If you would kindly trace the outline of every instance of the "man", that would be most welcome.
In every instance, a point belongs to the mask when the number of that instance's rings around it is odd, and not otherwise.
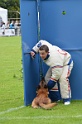
[[[70,104],[71,94],[71,90],[69,82],[69,79],[68,79],[70,75],[71,71],[73,67],[73,60],[71,59],[71,55],[67,52],[63,50],[56,46],[55,46],[44,40],[40,40],[32,49],[31,54],[32,57],[36,55],[35,54],[39,52],[40,56],[45,63],[50,67],[46,74],[45,78],[49,91],[49,97],[50,97],[52,101],[54,101],[56,97],[56,100],[60,100],[60,96],[58,88],[58,83],[59,81],[60,88],[61,98],[63,99],[64,105],[68,105]]]

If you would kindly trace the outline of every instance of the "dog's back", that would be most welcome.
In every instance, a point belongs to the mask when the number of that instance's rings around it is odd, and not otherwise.
[[[49,97],[48,96],[49,92],[48,91],[47,85],[46,85],[44,80],[42,80],[39,85],[37,89],[37,95],[35,99],[34,99],[32,103],[32,107],[35,108],[41,107],[45,109],[50,109],[56,105],[58,104],[56,103],[51,103],[51,101]]]

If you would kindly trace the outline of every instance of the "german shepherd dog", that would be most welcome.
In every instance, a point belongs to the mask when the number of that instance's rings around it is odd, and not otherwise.
[[[48,97],[49,91],[48,93],[48,88],[45,82],[44,78],[41,78],[43,79],[39,82],[41,83],[39,84],[36,92],[37,94],[33,101],[32,102],[32,107],[35,108],[39,108],[40,107],[46,109],[50,109],[58,104],[56,103],[51,103],[51,99]]]

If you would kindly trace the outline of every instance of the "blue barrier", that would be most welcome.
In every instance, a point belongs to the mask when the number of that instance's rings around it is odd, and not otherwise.
[[[60,47],[65,50],[67,50],[70,54],[71,52],[72,57],[74,61],[74,67],[72,71],[72,73],[70,79],[71,86],[72,90],[72,99],[82,99],[82,75],[81,77],[82,71],[82,58],[81,60],[82,54],[82,19],[82,9],[81,4],[82,6],[82,1],[80,0],[46,0],[41,0],[40,3],[40,39],[44,39]]]
[[[40,39],[44,39],[48,41],[53,44],[58,46],[65,50],[66,50],[71,54],[74,61],[74,67],[72,73],[70,77],[70,80],[72,92],[72,99],[82,99],[82,75],[81,77],[82,71],[82,58],[81,60],[82,54],[82,9],[82,0],[38,0],[40,2],[38,5],[37,0],[21,0],[20,1],[21,20],[22,38],[22,52],[23,60],[24,80],[24,101],[25,105],[27,105],[31,103],[36,94],[36,87],[39,82],[40,76],[40,67],[39,69],[40,64],[38,54],[34,60],[33,61],[29,54],[25,54],[25,53],[29,53],[32,47],[37,43],[38,39],[38,9],[40,12]],[[44,74],[44,76],[46,72],[48,67],[44,64],[43,63]],[[38,7],[39,4],[39,9]]]
[[[20,3],[21,18],[21,22],[22,36],[22,48],[23,64],[24,80],[24,104],[26,105],[30,104],[33,99],[34,98],[36,94],[35,92],[37,84],[39,81],[39,72],[38,59],[38,55],[37,55],[35,60],[31,60],[33,59],[31,58],[29,53],[34,44],[36,44],[38,39],[37,34],[38,36],[38,27],[37,23],[38,25],[37,14],[37,4],[36,0],[21,0]],[[29,54],[26,54],[27,53]]]

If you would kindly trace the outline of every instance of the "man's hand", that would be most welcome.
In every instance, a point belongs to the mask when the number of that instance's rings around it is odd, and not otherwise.
[[[32,50],[30,53],[30,54],[32,58],[35,58],[35,54]]]

